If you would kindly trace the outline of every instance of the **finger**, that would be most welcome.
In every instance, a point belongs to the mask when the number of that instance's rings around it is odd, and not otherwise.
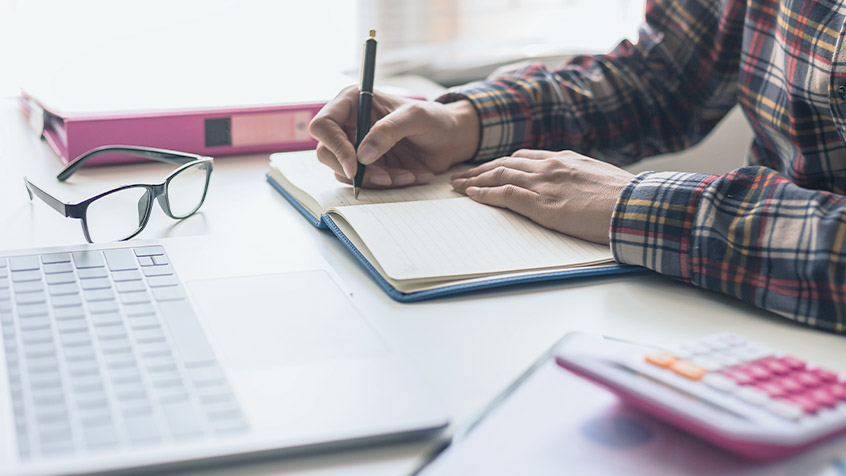
[[[532,159],[525,158],[506,156],[485,163],[452,176],[452,179],[463,178],[468,178],[476,176],[502,166],[517,170],[521,170],[527,172],[538,172],[540,165]]]
[[[316,149],[317,158],[319,162],[330,167],[336,175],[342,175],[346,176],[346,173],[338,159],[332,151],[324,144],[320,142]]]
[[[481,187],[492,187],[510,184],[531,190],[533,183],[537,181],[537,174],[520,170],[514,169],[504,166],[500,166],[482,173],[474,177],[453,179],[452,184],[454,189],[461,192],[472,186]]]
[[[539,196],[536,192],[514,185],[509,184],[493,187],[468,187],[466,191],[468,197],[478,202],[502,208],[509,209],[524,216],[531,218],[535,215],[538,210]]]
[[[309,124],[309,132],[312,137],[329,148],[338,160],[347,176],[351,179],[355,172],[355,163],[356,159],[354,147],[345,131],[346,125],[354,120],[354,114],[356,108],[357,98],[354,87],[350,87],[341,92],[337,97],[325,105],[315,116]]]
[[[404,105],[391,112],[373,124],[370,130],[361,143],[358,149],[358,160],[364,164],[370,164],[377,160],[384,155],[401,140],[407,137],[421,133],[428,127],[425,109],[417,102],[412,102]]]
[[[519,157],[537,160],[551,157],[556,155],[560,155],[560,152],[555,152],[546,150],[526,149],[521,149],[514,152],[511,156],[515,157]]]

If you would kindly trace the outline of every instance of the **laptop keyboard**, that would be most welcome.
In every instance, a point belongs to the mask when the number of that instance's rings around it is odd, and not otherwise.
[[[162,246],[140,247],[0,258],[0,317],[19,453],[23,460],[69,453],[113,450],[140,445],[160,445],[177,440],[188,440],[247,430],[246,420]]]

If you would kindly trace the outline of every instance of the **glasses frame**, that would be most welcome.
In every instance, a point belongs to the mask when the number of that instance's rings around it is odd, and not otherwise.
[[[142,157],[170,164],[176,164],[180,166],[168,175],[163,182],[156,184],[129,184],[111,189],[75,204],[63,202],[35,185],[24,176],[24,182],[31,201],[36,196],[65,217],[80,219],[82,223],[83,233],[88,243],[94,243],[91,238],[88,227],[87,212],[90,205],[97,200],[116,192],[132,188],[144,188],[147,199],[144,215],[141,219],[138,228],[130,235],[117,241],[126,241],[138,235],[146,226],[150,217],[154,200],[158,201],[165,214],[174,219],[179,220],[189,217],[198,211],[206,197],[213,167],[213,157],[170,150],[135,146],[116,145],[96,148],[82,154],[64,168],[57,176],[58,180],[64,182],[87,161],[96,156],[108,153],[119,153]],[[192,167],[205,167],[206,179],[202,196],[196,208],[186,214],[178,216],[172,212],[167,194],[171,180],[185,170]]]

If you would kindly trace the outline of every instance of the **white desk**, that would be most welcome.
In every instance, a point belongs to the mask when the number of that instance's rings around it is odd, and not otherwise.
[[[167,247],[188,246],[195,240],[210,240],[222,247],[245,241],[239,255],[209,262],[209,273],[223,273],[240,259],[260,260],[268,272],[294,268],[320,267],[330,263],[362,312],[369,317],[392,346],[404,352],[421,371],[450,409],[454,426],[464,424],[563,334],[575,330],[608,334],[633,340],[669,344],[701,334],[728,330],[745,335],[839,371],[846,371],[846,339],[790,323],[782,318],[713,293],[701,291],[657,275],[610,277],[516,287],[413,304],[399,304],[389,299],[334,236],[314,229],[265,182],[267,155],[217,158],[208,197],[201,212],[179,223],[168,219],[157,207],[140,239],[163,239]],[[65,185],[54,180],[62,166],[50,149],[29,130],[15,103],[7,99],[0,104],[0,250],[84,243],[79,222],[64,218],[38,200],[30,202],[21,179],[24,175],[66,201],[85,198],[122,181],[161,180],[172,168],[154,163],[82,169]],[[400,475],[409,473],[437,442],[428,441],[205,470],[203,474],[333,474]]]

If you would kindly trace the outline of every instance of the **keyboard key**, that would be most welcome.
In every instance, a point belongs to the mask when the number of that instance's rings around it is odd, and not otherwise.
[[[15,300],[17,304],[25,304],[42,303],[46,302],[46,296],[44,292],[37,292],[21,294],[17,294]]]
[[[138,257],[138,263],[143,267],[149,266],[153,266],[155,264],[152,258],[153,257],[145,256],[141,256],[143,257]]]
[[[71,272],[74,270],[73,265],[69,262],[59,262],[53,263],[44,264],[43,268],[44,274],[50,274]]]
[[[105,424],[93,426],[89,425],[83,425],[83,434],[87,446],[93,448],[115,446],[118,442],[117,434],[114,428],[111,424],[111,421],[107,421]]]
[[[127,337],[127,333],[122,325],[113,325],[111,326],[101,326],[95,328],[95,335],[100,339],[118,339],[120,338],[124,339]]]
[[[49,314],[49,310],[46,303],[36,303],[34,304],[22,304],[18,306],[18,314],[21,318],[25,318],[37,316],[45,316]]]
[[[56,296],[78,294],[79,292],[79,286],[73,281],[68,283],[54,284],[48,286],[48,291],[51,296]]]
[[[151,256],[155,265],[165,265],[169,264],[169,261],[166,256],[162,255]]]
[[[93,325],[98,327],[103,326],[109,326],[121,324],[123,322],[123,318],[121,316],[118,312],[112,312],[110,313],[99,313],[91,315],[91,321]]]
[[[152,288],[152,292],[154,297],[157,301],[163,301],[184,299],[185,295],[180,287],[158,287],[156,288]]]
[[[105,289],[111,287],[111,283],[108,278],[104,277],[99,278],[94,278],[82,280],[79,282],[84,290]]]
[[[146,267],[142,268],[144,275],[148,277],[152,276],[156,276],[171,275],[175,273],[170,265],[165,265],[163,266],[156,266]]]
[[[788,391],[781,385],[773,381],[772,381],[759,384],[755,387],[764,392],[772,398],[782,398],[788,396]]]
[[[84,268],[77,271],[78,275],[81,280],[93,279],[100,278],[105,278],[109,275],[105,268]]]
[[[150,298],[146,291],[140,291],[142,292],[122,293],[120,295],[120,299],[123,304],[131,304],[148,303],[150,302]]]
[[[135,256],[131,249],[114,249],[104,251],[104,253],[108,266],[111,271],[127,270],[136,269],[138,266]]]
[[[164,276],[151,276],[147,278],[147,282],[150,287],[175,286],[179,283],[175,275],[166,275]]]
[[[833,383],[837,381],[837,374],[829,370],[817,367],[810,371],[816,376],[820,381],[827,384],[829,383]]]
[[[679,360],[670,365],[670,369],[677,374],[692,380],[699,380],[705,375],[706,371],[690,362],[682,360]]]
[[[51,253],[49,254],[45,254],[41,256],[41,262],[45,264],[58,263],[66,263],[71,261],[70,253]]]
[[[823,383],[821,379],[815,374],[810,372],[801,372],[795,375],[795,379],[805,387],[808,388],[815,388],[819,386]]]
[[[143,275],[137,270],[125,270],[121,271],[117,271],[113,272],[111,277],[115,282],[141,280]]]
[[[117,281],[115,285],[116,290],[120,293],[134,292],[147,290],[143,281]]]
[[[788,367],[792,370],[797,371],[806,369],[806,363],[801,360],[791,356],[784,356],[779,358],[778,357],[778,361],[782,363]]]
[[[44,277],[48,285],[59,284],[72,283],[76,283],[76,278],[73,272],[66,273],[49,274]]]
[[[797,405],[807,414],[815,414],[819,408],[819,404],[813,399],[808,396],[804,395],[791,395],[787,400],[792,403]]]
[[[155,328],[159,328],[162,326],[152,311],[150,314],[146,315],[134,316],[130,316],[130,319],[128,319],[130,327],[134,330],[141,329]]]
[[[755,388],[750,386],[745,386],[747,387],[740,388],[736,393],[737,396],[745,401],[754,405],[759,406],[766,404],[770,399],[768,395],[764,392]]]
[[[51,303],[54,308],[65,307],[81,306],[82,302],[81,297],[77,294],[69,294],[67,295],[55,296],[51,298]]]
[[[150,303],[140,303],[136,304],[124,304],[124,310],[129,318],[133,319],[140,316],[148,316],[155,315],[155,310]]]
[[[841,382],[828,386],[827,389],[831,394],[837,398],[842,401],[846,401],[846,383]]]
[[[204,429],[204,425],[196,406],[188,402],[175,402],[163,404],[164,413],[170,427],[172,434],[177,437],[181,437],[201,434]]]
[[[823,388],[818,388],[807,393],[806,395],[815,401],[821,407],[833,407],[837,403],[838,399],[830,393],[827,389]]]
[[[14,289],[16,293],[22,293],[44,291],[44,285],[42,281],[38,280],[39,281],[30,281],[15,283]]]
[[[116,301],[113,300],[109,301],[99,301],[89,302],[88,305],[89,311],[93,313],[113,313],[118,311],[118,306]]]
[[[40,264],[38,256],[17,256],[13,257],[8,257],[9,267],[13,272],[17,271],[36,270],[40,270]]]
[[[768,410],[777,415],[789,420],[797,420],[804,416],[804,412],[801,407],[783,400],[775,400],[768,403],[766,407]]]
[[[162,246],[149,246],[145,247],[139,247],[134,249],[135,255],[140,257],[141,256],[147,256],[164,255],[164,250]]]
[[[66,307],[59,307],[53,310],[53,314],[58,320],[79,318],[85,316],[85,309],[82,308],[82,306],[70,306]]]
[[[97,289],[95,290],[86,290],[84,295],[86,300],[90,302],[95,301],[102,301],[111,300],[115,299],[115,293],[110,289]]]
[[[124,416],[124,422],[129,439],[134,442],[142,442],[152,440],[157,440],[161,437],[155,421],[154,416],[151,411],[150,413],[141,413]]]
[[[165,342],[165,336],[164,332],[161,327],[157,328],[145,329],[140,329],[133,332],[136,340],[140,342]]]
[[[75,265],[78,268],[89,268],[104,267],[105,263],[101,251],[81,251],[72,253],[72,257]]]
[[[83,319],[78,319],[74,320],[60,320],[56,322],[56,326],[60,333],[72,333],[87,330],[88,326],[87,322]]]

